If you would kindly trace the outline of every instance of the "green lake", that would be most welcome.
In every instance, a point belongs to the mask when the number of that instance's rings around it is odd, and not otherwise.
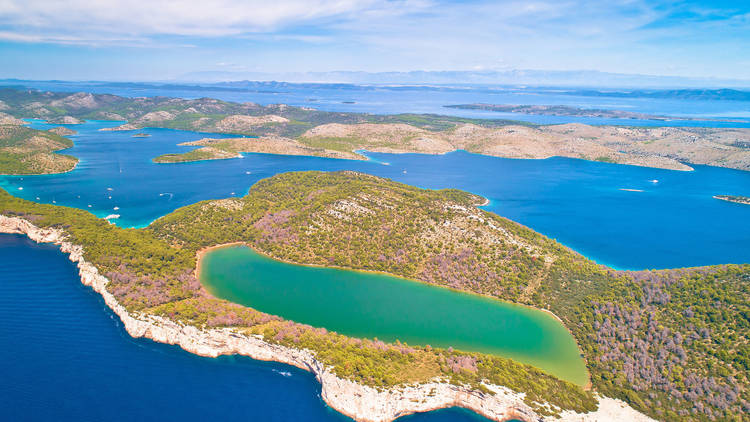
[[[588,381],[586,368],[574,339],[564,326],[552,316],[542,311],[489,298],[382,274],[289,264],[263,256],[245,246],[231,246],[210,251],[202,257],[200,281],[215,296],[290,320],[330,330],[353,337],[374,338],[389,342],[397,340],[413,345],[422,345],[488,353],[509,358],[538,367],[560,378],[582,385]]]

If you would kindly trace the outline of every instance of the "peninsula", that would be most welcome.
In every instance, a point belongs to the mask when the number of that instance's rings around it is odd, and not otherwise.
[[[49,131],[36,130],[16,124],[0,124],[0,174],[11,174],[22,175],[64,173],[71,170],[78,164],[78,159],[69,155],[55,153],[73,146],[73,142],[59,134],[70,134],[66,128],[55,128]]]
[[[55,124],[60,124],[75,125],[84,123],[84,121],[71,116],[58,116],[53,118],[46,120],[46,123]]]
[[[425,190],[354,172],[299,172],[282,174],[257,182],[245,197],[200,202],[174,211],[143,229],[121,229],[82,210],[29,202],[0,191],[0,232],[25,233],[35,240],[57,242],[81,268],[82,281],[100,292],[133,336],[146,336],[206,356],[234,353],[291,364],[314,372],[323,385],[322,397],[334,408],[361,421],[387,421],[409,413],[456,405],[472,409],[494,420],[650,420],[741,419],[750,400],[746,389],[750,355],[742,340],[750,336],[748,287],[750,264],[659,271],[619,272],[596,264],[556,242],[514,222],[475,207],[483,198],[456,190]],[[590,379],[588,388],[555,378],[541,370],[501,356],[413,344],[354,338],[287,320],[211,296],[195,276],[198,255],[210,247],[240,242],[267,256],[287,262],[376,271],[530,306],[554,313],[571,332],[585,360]]]
[[[717,196],[713,196],[713,198],[722,200],[741,204],[750,205],[750,197],[741,196],[733,195],[715,195]]]
[[[77,134],[77,132],[73,130],[63,126],[58,126],[60,127],[55,127],[47,130],[49,132],[62,136],[68,136]]]
[[[35,117],[47,119],[66,116],[82,119],[96,119],[128,121],[121,125],[107,130],[137,130],[148,127],[176,129],[257,137],[253,143],[246,140],[229,142],[204,140],[201,153],[184,156],[179,154],[154,158],[158,162],[176,162],[237,157],[239,151],[285,153],[360,159],[359,150],[379,152],[441,154],[459,149],[486,155],[511,158],[540,159],[557,156],[678,170],[691,170],[690,163],[750,170],[750,129],[675,127],[592,126],[583,124],[537,125],[506,120],[472,119],[447,116],[411,114],[387,115],[329,112],[280,104],[263,106],[251,103],[236,103],[207,98],[193,100],[163,97],[127,98],[106,94],[44,92],[31,90],[22,91],[7,88],[0,90],[0,104],[9,117]]]
[[[242,152],[267,153],[289,155],[297,155],[362,160],[368,159],[359,153],[311,146],[294,139],[271,135],[258,138],[240,138],[218,139],[206,138],[195,141],[181,143],[180,146],[198,146],[201,147],[184,153],[166,154],[156,157],[153,161],[157,163],[170,163],[235,158],[240,157]]]
[[[696,118],[675,116],[668,116],[609,109],[583,108],[564,105],[532,105],[498,104],[475,103],[471,104],[445,105],[449,108],[473,110],[482,110],[498,112],[517,113],[536,115],[589,117],[621,119],[660,120],[660,121],[679,120],[693,121],[695,120],[710,121],[733,122],[742,122],[741,120]]]

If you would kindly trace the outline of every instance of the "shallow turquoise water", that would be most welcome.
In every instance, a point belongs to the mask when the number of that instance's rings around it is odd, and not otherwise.
[[[558,377],[583,386],[588,380],[586,368],[574,339],[564,326],[550,315],[541,311],[484,297],[381,274],[289,264],[260,255],[248,247],[235,246],[212,250],[202,257],[200,281],[215,296],[294,321],[324,328],[354,337],[375,338],[388,342],[400,341],[412,345],[425,345],[498,355],[538,367]]]

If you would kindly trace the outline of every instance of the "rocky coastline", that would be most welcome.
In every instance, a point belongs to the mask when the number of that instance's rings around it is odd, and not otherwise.
[[[68,242],[66,234],[61,230],[40,228],[25,219],[0,215],[0,233],[23,234],[38,243],[53,243],[59,245],[62,252],[69,254],[69,259],[77,264],[82,283],[92,288],[103,297],[105,303],[122,321],[127,332],[134,337],[145,337],[161,343],[176,345],[191,353],[208,357],[231,354],[243,355],[258,360],[282,362],[312,372],[322,386],[321,398],[332,408],[360,422],[388,422],[408,414],[455,406],[469,409],[497,422],[515,419],[526,421],[576,421],[585,422],[618,420],[623,421],[652,421],[654,420],[634,410],[622,401],[599,396],[599,407],[595,412],[580,414],[570,411],[562,411],[558,417],[546,417],[538,414],[522,401],[525,395],[497,385],[485,385],[493,394],[482,393],[465,387],[437,381],[424,384],[396,387],[389,390],[380,390],[337,377],[332,371],[317,360],[311,352],[268,343],[258,336],[247,336],[230,328],[206,329],[181,324],[159,316],[128,312],[107,289],[109,280],[100,274],[95,266],[85,260],[82,247]]]
[[[731,195],[714,195],[713,198],[725,201],[730,202],[747,205],[750,205],[750,197]]]

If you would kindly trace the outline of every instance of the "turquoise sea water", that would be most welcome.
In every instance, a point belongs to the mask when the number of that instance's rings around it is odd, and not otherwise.
[[[498,355],[535,366],[562,379],[581,385],[588,383],[588,374],[575,341],[564,325],[547,313],[527,307],[382,274],[289,264],[260,255],[248,247],[235,246],[212,250],[202,257],[200,281],[215,296],[293,321],[325,328],[348,336],[393,342],[397,340],[412,345],[439,347]]]

